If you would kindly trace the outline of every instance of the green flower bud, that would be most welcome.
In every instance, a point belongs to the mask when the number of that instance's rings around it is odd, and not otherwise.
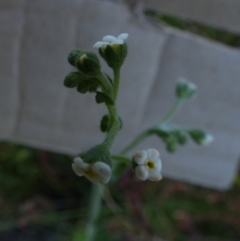
[[[176,96],[180,99],[188,99],[192,97],[196,92],[197,90],[197,86],[194,84],[188,81],[183,78],[180,78],[178,81],[176,89]]]
[[[195,130],[192,130],[188,131],[189,134],[193,140],[194,141],[198,144],[201,145],[207,145],[211,143],[214,139],[214,137],[212,135],[201,130],[193,129]]]
[[[171,153],[175,152],[177,147],[177,143],[176,143],[175,139],[171,138],[168,138],[166,141],[166,147],[167,151]]]
[[[187,140],[187,137],[184,132],[179,130],[180,131],[174,131],[173,134],[178,142],[178,143],[182,145],[186,144]]]
[[[65,78],[64,81],[64,85],[69,88],[73,88],[78,86],[83,80],[84,79],[84,75],[82,73],[78,72],[73,72],[69,73]]]
[[[75,49],[71,51],[68,56],[68,61],[71,65],[75,67],[76,66],[76,62],[83,53],[82,51],[78,49]]]
[[[77,87],[77,91],[81,93],[92,92],[96,92],[100,85],[99,80],[97,78],[85,76],[85,79],[81,82],[79,83]]]
[[[89,76],[95,76],[99,74],[100,72],[100,64],[98,58],[94,53],[86,52],[79,57],[76,63],[76,67],[83,73]]]

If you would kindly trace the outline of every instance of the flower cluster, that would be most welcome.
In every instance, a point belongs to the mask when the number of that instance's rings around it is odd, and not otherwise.
[[[92,164],[85,163],[81,157],[77,157],[73,159],[74,163],[72,165],[73,170],[77,176],[85,176],[87,179],[96,184],[104,184],[108,183],[111,177],[111,173],[112,171],[110,167],[110,166],[103,162],[99,161]]]
[[[135,153],[133,157],[133,163],[135,171],[136,174],[139,179],[144,180],[148,179],[152,181],[158,181],[162,179],[161,171],[162,167],[162,163],[161,161],[159,152],[155,149],[148,149],[146,150],[140,150]]]

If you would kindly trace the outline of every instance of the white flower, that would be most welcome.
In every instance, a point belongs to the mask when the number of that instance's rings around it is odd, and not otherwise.
[[[155,149],[150,149],[146,150],[140,150],[135,153],[133,157],[133,161],[137,164],[135,168],[135,172],[138,178],[142,180],[144,180],[148,179],[152,181],[158,181],[162,179],[161,171],[162,167],[162,163],[159,157],[160,156],[159,152]]]
[[[100,41],[96,42],[93,46],[93,48],[99,48],[103,46],[109,45],[113,45],[117,44],[119,45],[123,44],[126,39],[128,38],[128,34],[127,33],[123,33],[121,34],[117,37],[115,37],[111,35],[107,35],[102,38],[102,41]]]
[[[87,179],[96,184],[104,184],[108,183],[111,177],[111,170],[110,166],[103,162],[99,161],[92,164],[85,163],[80,157],[77,157],[73,159],[74,163],[72,165],[73,170],[77,176],[85,176]]]

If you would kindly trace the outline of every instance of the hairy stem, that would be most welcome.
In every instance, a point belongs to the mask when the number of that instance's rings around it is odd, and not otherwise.
[[[115,138],[120,128],[120,121],[118,116],[117,109],[115,105],[111,106],[107,106],[109,114],[110,125],[111,127],[107,134],[106,138],[103,143],[103,145],[107,147],[110,150],[114,141]]]
[[[116,100],[117,98],[118,91],[119,87],[120,79],[120,68],[115,68],[113,72],[114,72],[114,77],[113,92],[113,99]]]
[[[98,217],[100,213],[101,209],[101,203],[103,190],[103,186],[93,184],[92,189],[91,197],[90,202],[90,207],[89,218],[86,229],[86,235],[84,241],[93,241],[95,236],[96,229],[95,228],[95,224]]]
[[[131,150],[145,139],[150,135],[150,131],[148,130],[145,131],[139,135],[127,146],[121,151],[120,152],[121,155],[124,155]]]
[[[162,126],[161,125],[166,123],[169,122],[178,111],[182,105],[183,104],[183,100],[181,99],[177,99],[175,102],[175,103],[171,109],[163,118],[159,123],[157,126],[158,127]]]

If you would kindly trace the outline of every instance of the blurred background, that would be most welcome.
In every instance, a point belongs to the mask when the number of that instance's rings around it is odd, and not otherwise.
[[[133,180],[133,171],[128,169],[115,185],[108,185],[112,196],[106,197],[101,214],[97,223],[97,240],[125,241],[240,241],[240,179],[239,166],[240,147],[239,106],[240,100],[238,94],[239,74],[236,70],[240,63],[240,36],[239,17],[240,4],[236,1],[200,1],[149,1],[70,1],[66,3],[60,0],[42,1],[13,1],[2,0],[0,4],[0,47],[2,54],[0,72],[0,139],[0,147],[0,241],[44,240],[48,241],[81,240],[78,234],[86,225],[91,183],[84,178],[77,177],[71,169],[72,157],[83,149],[98,143],[102,138],[101,133],[95,135],[99,120],[102,113],[98,113],[89,101],[90,97],[74,100],[76,93],[64,92],[63,79],[70,69],[66,59],[68,52],[75,47],[89,48],[104,35],[91,28],[98,23],[101,33],[108,34],[105,29],[117,33],[127,28],[130,35],[129,49],[133,48],[133,53],[129,53],[130,62],[144,56],[154,61],[147,71],[140,71],[145,61],[139,60],[134,71],[139,69],[139,77],[126,67],[124,76],[133,81],[132,87],[137,88],[143,99],[141,103],[132,101],[127,108],[125,100],[132,95],[132,90],[119,98],[119,107],[126,122],[130,113],[134,110],[133,122],[127,125],[115,148],[116,152],[127,132],[131,136],[135,135],[139,126],[147,126],[155,117],[148,119],[144,118],[145,111],[160,100],[164,103],[173,100],[175,79],[170,85],[166,73],[158,82],[163,92],[158,95],[153,92],[157,72],[176,72],[176,76],[190,77],[196,75],[196,82],[202,89],[198,101],[194,101],[183,110],[190,115],[188,124],[202,126],[217,136],[216,143],[206,149],[192,146],[173,154],[164,153],[164,145],[158,140],[152,140],[167,161],[163,181],[156,183]],[[217,82],[208,82],[208,70],[191,71],[192,67],[184,58],[179,57],[176,50],[172,56],[184,65],[179,74],[172,65],[170,70],[164,68],[168,63],[166,45],[159,46],[171,35],[183,37],[202,46],[207,46],[208,59],[213,49],[216,57],[212,59],[213,65],[208,66],[214,76],[224,76]],[[197,69],[205,60],[203,55],[193,57],[202,61],[194,63]],[[70,110],[75,106],[80,105],[80,115]],[[118,212],[113,212],[110,204],[118,205]],[[60,101],[67,96],[73,100],[68,103]],[[180,115],[178,119],[184,123],[188,121],[186,117]],[[69,29],[66,39],[58,38],[65,35],[64,28]],[[95,12],[99,13],[100,23],[93,17]],[[186,49],[185,45],[180,43],[175,49]],[[60,106],[64,106],[70,111],[60,112]],[[45,15],[51,15],[57,22],[51,21]],[[122,90],[126,89],[131,84],[123,83]],[[160,51],[155,57],[148,52]],[[69,122],[61,120],[69,117],[73,118]],[[79,24],[78,35],[73,31]],[[140,88],[137,82],[144,78]],[[44,35],[44,25],[49,34]],[[49,97],[52,103],[43,101]],[[89,119],[95,118],[93,122],[87,123]],[[69,40],[78,38],[79,42]],[[203,159],[200,165],[198,159]],[[168,94],[171,86],[172,93]],[[26,31],[19,31],[23,27]],[[88,110],[85,103],[89,103]],[[87,117],[82,116],[86,112]]]

